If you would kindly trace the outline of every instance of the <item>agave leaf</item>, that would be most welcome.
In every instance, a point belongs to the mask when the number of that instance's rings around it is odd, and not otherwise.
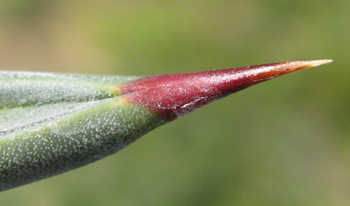
[[[152,76],[143,78],[137,77],[101,76],[23,72],[0,72],[0,191],[5,190],[58,174],[93,162],[116,152],[146,133],[159,126],[186,114],[206,104],[240,90],[275,77],[305,68],[316,66],[331,62],[328,60],[288,62],[233,69],[185,74]]]
[[[164,122],[158,117],[147,110],[136,106],[123,104],[117,93],[111,91],[111,87],[124,82],[137,79],[139,77],[116,77],[43,73],[11,72],[0,72],[0,83],[0,190],[3,190],[44,178],[90,163],[117,151],[143,134]]]

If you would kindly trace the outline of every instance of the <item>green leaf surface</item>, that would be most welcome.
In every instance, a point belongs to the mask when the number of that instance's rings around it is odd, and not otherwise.
[[[12,72],[0,71],[0,86],[1,90],[0,97],[0,108],[17,107],[21,107],[34,105],[38,106],[46,104],[65,102],[81,102],[94,101],[96,100],[110,98],[118,95],[110,91],[111,87],[118,84],[140,78],[138,77],[101,76],[69,74],[47,73],[21,72]]]
[[[100,159],[121,149],[139,137],[157,126],[165,122],[157,116],[144,108],[124,103],[122,98],[111,92],[111,86],[135,79],[139,77],[117,77],[37,73],[1,72],[0,87],[0,190],[5,190],[64,172]]]

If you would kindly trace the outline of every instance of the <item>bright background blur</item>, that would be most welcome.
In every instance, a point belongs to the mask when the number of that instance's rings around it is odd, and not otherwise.
[[[119,75],[149,75],[188,72],[228,68],[293,60],[334,59],[334,63],[320,67],[294,73],[253,87],[211,104],[187,116],[154,130],[122,151],[95,163],[58,176],[0,193],[0,206],[26,205],[41,206],[80,205],[84,206],[95,205],[150,205],[154,206],[177,205],[280,205],[288,206],[319,205],[350,205],[350,57],[350,1],[314,1],[252,0],[238,1],[190,0],[168,1],[115,1],[109,0],[91,1],[0,0],[0,69]]]

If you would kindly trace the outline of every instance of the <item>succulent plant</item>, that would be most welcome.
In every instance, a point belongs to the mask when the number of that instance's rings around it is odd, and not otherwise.
[[[318,60],[314,61],[302,61],[286,62],[230,69],[192,73],[163,75],[145,77],[101,76],[50,73],[0,71],[0,191],[9,189],[39,180],[83,166],[112,154],[122,149],[146,133],[164,124],[189,113],[211,102],[256,84],[298,70],[328,63],[332,60]]]

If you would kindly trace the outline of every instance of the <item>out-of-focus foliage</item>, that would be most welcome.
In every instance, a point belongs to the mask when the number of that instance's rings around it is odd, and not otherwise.
[[[210,105],[192,114],[153,131],[122,151],[101,161],[65,174],[15,189],[0,193],[1,205],[221,205],[347,205],[350,201],[350,131],[349,60],[350,40],[349,36],[350,2],[342,1],[335,4],[329,1],[203,1],[44,1],[40,0],[22,1],[2,0],[0,4],[0,69],[5,70],[22,70],[143,76],[148,75],[218,69],[281,61],[331,58],[336,61],[329,65],[292,74],[240,92]]]

